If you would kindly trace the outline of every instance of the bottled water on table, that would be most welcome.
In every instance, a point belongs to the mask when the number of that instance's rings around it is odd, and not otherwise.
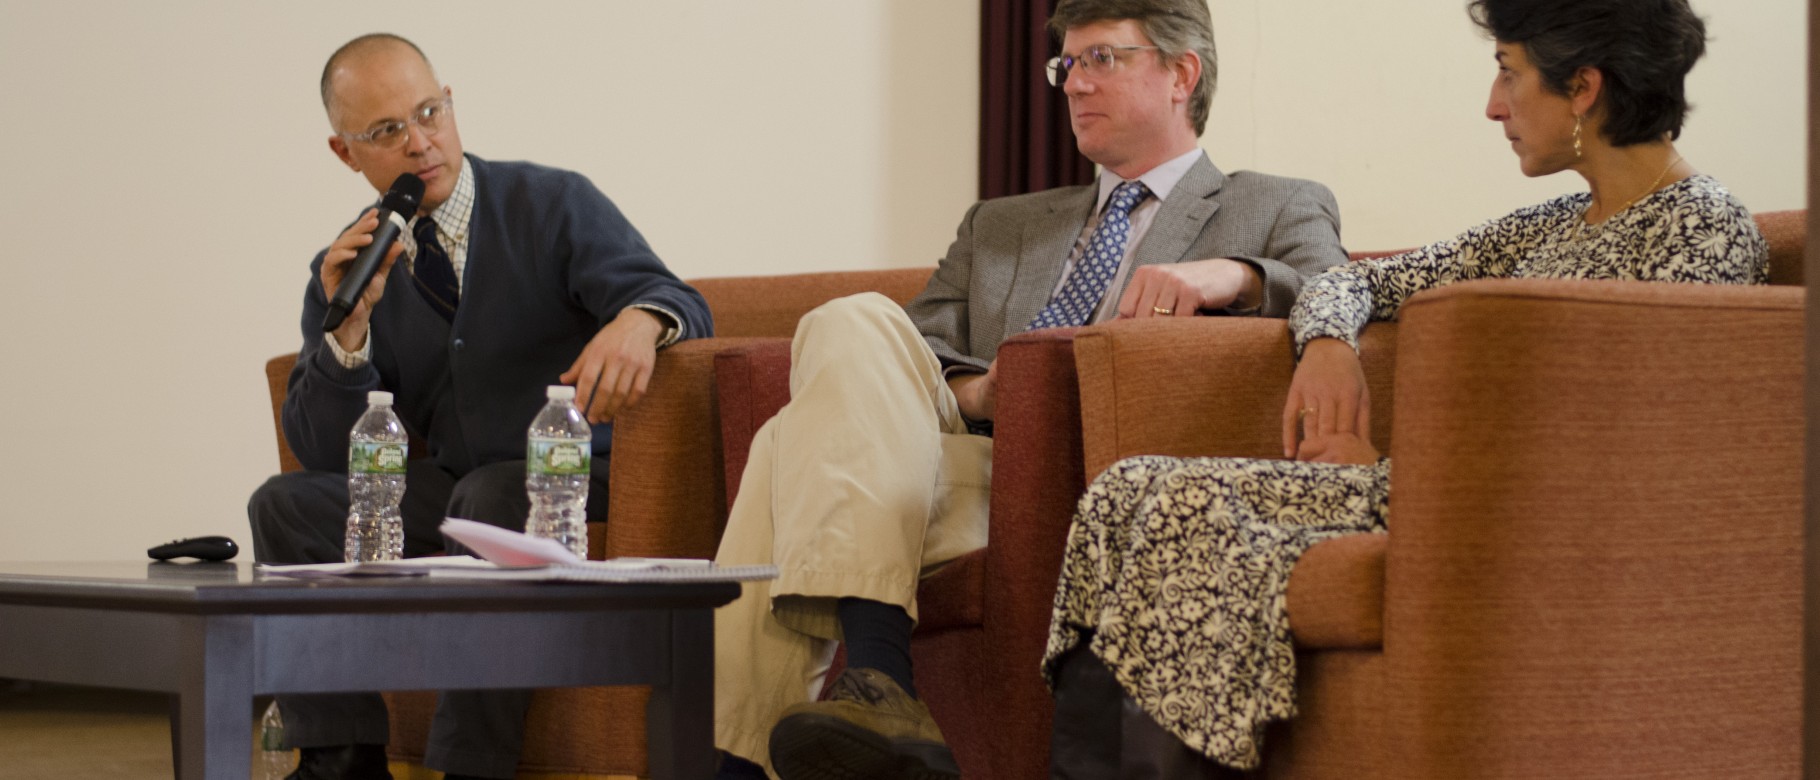
[[[586,558],[587,544],[585,517],[591,467],[591,427],[574,404],[575,388],[558,384],[547,388],[548,403],[534,419],[528,430],[526,485],[531,507],[526,529],[527,535],[553,539],[565,545],[579,557]]]
[[[296,758],[292,750],[284,748],[284,729],[277,703],[273,702],[267,708],[261,721],[259,737],[258,768],[254,780],[284,780],[295,768]]]
[[[392,408],[393,395],[389,392],[373,391],[368,394],[369,407],[350,432],[348,469],[350,506],[344,549],[345,562],[358,562],[394,560],[402,556],[403,532],[399,507],[405,487],[408,437]]]

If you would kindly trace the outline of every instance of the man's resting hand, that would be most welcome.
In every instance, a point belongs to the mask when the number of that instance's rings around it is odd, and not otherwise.
[[[645,394],[654,367],[657,341],[666,332],[667,326],[653,313],[639,308],[627,307],[596,334],[570,368],[559,377],[559,382],[576,386],[578,405],[589,404],[583,411],[590,424],[609,422],[622,410],[635,405]]]

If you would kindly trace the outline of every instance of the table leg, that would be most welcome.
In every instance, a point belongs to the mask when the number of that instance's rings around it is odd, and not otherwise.
[[[713,648],[713,621],[711,609],[677,610],[673,615],[670,642],[671,660],[669,685],[654,685],[647,708],[647,747],[651,780],[709,780],[714,774],[717,762],[713,742],[714,653]]]
[[[179,780],[182,780],[181,714],[181,705],[182,697],[175,694],[167,695],[169,712],[168,717],[174,776]]]
[[[253,639],[250,618],[243,616],[200,617],[185,626],[185,661],[173,734],[177,749],[174,761],[178,780],[236,780],[247,776],[251,759],[249,751],[252,743]]]

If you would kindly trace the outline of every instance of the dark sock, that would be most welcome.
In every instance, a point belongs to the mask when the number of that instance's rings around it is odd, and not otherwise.
[[[838,600],[837,614],[843,633],[846,651],[846,665],[851,668],[871,668],[886,674],[913,698],[918,696],[912,680],[910,645],[913,622],[903,608],[875,601],[856,598],[842,598]]]
[[[768,780],[768,777],[761,766],[742,757],[723,751],[718,751],[720,756],[720,763],[714,780]]]

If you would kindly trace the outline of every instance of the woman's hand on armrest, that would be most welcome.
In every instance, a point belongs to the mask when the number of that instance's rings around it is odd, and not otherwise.
[[[1364,465],[1376,463],[1381,455],[1370,443],[1366,437],[1356,433],[1336,433],[1329,435],[1306,438],[1301,443],[1295,455],[1297,460],[1322,463]]]
[[[1349,344],[1335,338],[1318,338],[1306,344],[1292,380],[1283,414],[1282,432],[1285,457],[1296,457],[1302,433],[1309,439],[1322,439],[1344,434],[1367,440],[1370,431],[1368,390],[1358,355]]]

